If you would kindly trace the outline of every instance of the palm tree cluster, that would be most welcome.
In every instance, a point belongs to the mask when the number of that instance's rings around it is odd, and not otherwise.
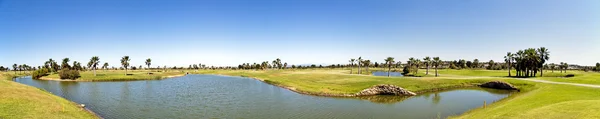
[[[529,48],[524,50],[520,50],[515,54],[513,54],[509,52],[505,57],[505,61],[506,61],[510,70],[510,68],[514,67],[515,68],[517,72],[516,76],[523,77],[533,77],[537,75],[538,71],[540,72],[540,76],[543,76],[543,66],[546,61],[549,60],[549,54],[550,52],[544,47],[542,47],[537,49],[533,48]],[[509,69],[509,75],[510,76],[511,76],[510,71]]]
[[[249,63],[245,63],[238,65],[237,69],[246,69],[244,70],[250,69],[254,69],[259,70],[257,69],[266,70],[270,68],[275,69],[283,69],[287,68],[287,62],[282,63],[281,59],[279,58],[278,58],[269,63],[269,61],[264,61],[259,64],[260,63],[255,63],[251,64]],[[232,68],[234,67],[229,67]]]

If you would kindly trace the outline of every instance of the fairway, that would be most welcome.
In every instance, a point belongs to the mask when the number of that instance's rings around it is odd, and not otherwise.
[[[41,119],[39,118],[50,119],[92,119],[97,117],[84,109],[78,107],[75,103],[54,95],[45,91],[29,86],[11,81],[14,75],[9,72],[0,72],[0,118],[5,119],[13,119],[34,118]]]

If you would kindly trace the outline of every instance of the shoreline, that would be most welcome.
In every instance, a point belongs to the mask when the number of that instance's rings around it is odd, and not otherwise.
[[[373,95],[357,95],[356,93],[350,94],[337,94],[331,93],[315,92],[301,91],[294,87],[290,87],[275,83],[268,80],[266,80],[254,77],[246,76],[235,76],[231,75],[215,74],[204,74],[207,75],[213,75],[222,76],[237,77],[248,78],[260,81],[264,83],[286,89],[299,94],[307,95],[311,96],[328,97],[352,97],[371,96],[375,96]],[[474,87],[479,87],[475,84],[465,84],[461,85],[457,85],[453,86],[441,87],[418,91],[413,92],[417,94],[417,95],[425,93],[433,92],[456,89]],[[405,96],[408,97],[413,97],[411,96]],[[484,87],[480,87],[481,88],[486,88]],[[488,88],[491,89],[495,89],[493,88]],[[501,90],[503,89],[499,89],[497,90]]]
[[[36,80],[45,80],[49,81],[70,82],[110,82],[127,81],[134,81],[151,80],[160,80],[170,78],[174,78],[179,77],[186,76],[186,74],[179,74],[175,75],[162,76],[158,79],[128,79],[110,80],[87,80],[83,78],[78,79],[74,80],[68,79],[61,79],[55,78],[41,77],[38,79],[33,79]]]

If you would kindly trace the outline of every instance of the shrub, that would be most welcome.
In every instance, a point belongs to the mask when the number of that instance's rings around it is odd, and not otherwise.
[[[574,77],[576,75],[572,74],[568,74],[564,77]]]
[[[75,70],[62,69],[59,73],[60,78],[63,79],[70,79],[74,80],[80,77],[79,71]]]
[[[49,71],[48,69],[45,68],[37,70],[32,73],[32,78],[35,79],[39,79],[40,77],[47,76]]]

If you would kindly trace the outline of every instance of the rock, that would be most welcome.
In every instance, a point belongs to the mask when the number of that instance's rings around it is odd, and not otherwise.
[[[81,108],[85,108],[85,104],[79,104],[78,106]]]
[[[409,96],[413,96],[417,94],[402,88],[394,85],[384,84],[379,84],[381,85],[376,85],[370,88],[365,89],[355,95],[360,96],[378,95],[390,95]]]
[[[519,90],[516,87],[506,82],[500,81],[490,81],[492,82],[488,82],[480,85],[478,86],[489,88],[499,89],[514,90]]]

